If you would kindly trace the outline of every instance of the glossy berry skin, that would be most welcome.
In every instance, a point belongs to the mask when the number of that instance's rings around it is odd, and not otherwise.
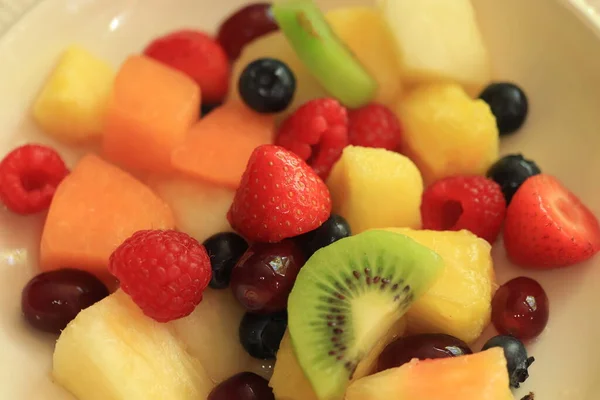
[[[468,345],[459,339],[449,335],[443,334],[421,334],[411,336],[401,337],[388,344],[379,357],[377,367],[378,372],[397,367],[407,363],[416,358],[421,360],[454,357],[470,354],[473,354]]]
[[[524,158],[521,154],[511,154],[501,158],[492,165],[487,172],[487,177],[491,179],[500,185],[502,191],[506,201],[507,205],[511,203],[512,198],[520,186],[530,177],[541,173],[540,169],[535,162]]]
[[[240,236],[232,232],[222,232],[214,235],[205,240],[203,244],[210,259],[212,271],[212,277],[209,283],[210,287],[216,289],[223,289],[228,287],[230,281],[231,273],[235,265],[248,248],[247,242]]]
[[[39,330],[52,333],[60,333],[78,314],[82,310],[105,298],[109,293],[105,285],[93,275],[85,271],[72,269],[65,269],[45,272],[38,275],[29,281],[22,292],[21,305],[24,317],[33,327]]]
[[[513,336],[523,341],[534,339],[544,330],[547,324],[549,316],[549,300],[544,290],[538,282],[528,277],[519,277],[511,280],[500,287],[495,294],[492,301],[492,321],[496,329],[500,334]]]
[[[518,130],[524,123],[527,117],[528,111],[528,100],[523,90],[513,83],[505,82],[498,82],[490,85],[480,94],[479,98],[485,101],[490,107],[492,112],[496,119],[499,132],[502,135],[511,134]]]
[[[276,313],[264,315],[248,313],[245,314],[241,321],[239,329],[239,334],[240,342],[244,348],[252,357],[260,359],[274,359],[279,348],[282,339],[287,328],[287,313],[284,311]]]
[[[528,369],[536,359],[533,357],[529,357],[524,344],[519,340],[512,336],[506,336],[500,335],[492,338],[485,343],[482,349],[484,351],[496,347],[503,348],[505,357],[507,361],[507,368],[511,387],[519,388],[521,383],[525,382],[529,376]]]
[[[61,157],[55,150],[46,146],[32,144],[28,144],[17,148],[7,154],[0,164],[0,201],[12,212],[23,215],[34,214],[48,209],[58,185],[70,173]]]
[[[271,3],[254,3],[246,6],[238,10],[224,21],[220,27],[218,32],[217,39],[223,47],[229,58],[233,62],[238,58],[243,48],[250,42],[268,33],[279,29],[270,11]]]
[[[312,231],[297,237],[295,240],[299,243],[303,250],[307,259],[311,257],[316,251],[346,237],[351,236],[351,229],[349,223],[342,216],[332,213],[328,220],[323,223],[320,227]]]
[[[250,108],[259,113],[277,113],[286,109],[292,101],[296,88],[296,79],[293,73],[286,64],[278,60],[270,58],[263,58],[254,61],[247,66],[241,74],[239,79],[238,86],[240,96],[243,100]]]
[[[287,307],[287,300],[299,271],[306,261],[304,255],[296,243],[288,240],[279,243],[269,244],[256,243],[251,246],[237,263],[232,272],[231,279],[231,287],[234,295],[246,310],[256,313],[271,313],[283,310]]]
[[[233,376],[222,382],[214,388],[208,396],[207,400],[275,400],[274,394],[268,384],[267,380],[251,372],[243,372]]]

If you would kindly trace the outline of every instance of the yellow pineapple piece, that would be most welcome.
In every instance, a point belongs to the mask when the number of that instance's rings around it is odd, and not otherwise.
[[[420,206],[423,189],[423,183],[419,171],[413,162],[405,156],[383,149],[378,149],[355,146],[349,146],[344,149],[341,159],[334,165],[327,183],[330,190],[333,204],[333,211],[347,219],[354,234],[373,228],[400,227],[420,228],[421,224]]]
[[[117,292],[81,312],[67,327],[58,339],[53,358],[53,375],[55,380],[73,394],[80,400],[130,400],[134,399],[155,400],[189,400],[206,399],[214,385],[207,375],[199,361],[188,355],[183,346],[172,334],[167,325],[156,322],[144,315],[124,292]]]
[[[484,101],[471,99],[458,84],[430,84],[416,88],[405,96],[395,107],[396,113],[404,127],[402,142],[403,152],[417,164],[423,176],[426,186],[442,178],[455,175],[484,174],[494,161],[498,158],[499,148],[499,135],[495,119],[489,107]]]
[[[352,52],[370,74],[378,82],[378,92],[374,101],[389,105],[393,103],[401,94],[401,83],[400,62],[396,51],[396,47],[393,36],[382,16],[377,10],[369,7],[350,7],[332,10],[326,14],[326,18],[333,30]]]
[[[304,374],[296,358],[292,345],[290,336],[288,331],[286,331],[279,348],[273,374],[269,384],[273,391],[277,400],[317,400],[317,397],[312,388],[310,383]],[[374,372],[379,355],[388,344],[398,337],[402,336],[406,329],[406,320],[402,319],[397,322],[394,325],[388,332],[376,345],[373,349],[358,365],[353,377],[352,381],[362,378]]]
[[[439,231],[400,229],[388,229],[407,236],[438,253],[444,261],[445,271],[428,292],[415,302],[407,312],[408,331],[412,333],[445,333],[456,337],[468,343],[475,341],[490,322],[491,314],[491,300],[496,287],[490,244],[468,231]]]
[[[111,91],[115,73],[113,67],[81,47],[71,46],[64,53],[35,101],[33,108],[33,117],[44,132],[60,141],[67,142],[82,142],[101,135],[103,127],[103,121],[107,103]]]

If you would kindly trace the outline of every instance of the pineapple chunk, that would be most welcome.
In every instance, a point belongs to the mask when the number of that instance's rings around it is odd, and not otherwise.
[[[53,358],[53,375],[56,381],[81,400],[130,400],[134,399],[155,400],[194,400],[207,398],[214,385],[199,362],[187,354],[182,345],[172,334],[167,326],[156,322],[144,315],[124,292],[117,292],[83,311],[64,330],[57,342]]]
[[[115,73],[112,67],[86,50],[77,46],[72,46],[66,50],[35,101],[33,108],[33,117],[44,132],[62,142],[82,142],[101,135],[103,127],[103,121],[109,96],[111,92]]]
[[[334,165],[327,183],[331,193],[333,205],[333,211],[346,218],[355,234],[372,228],[401,227],[420,228],[421,224],[420,206],[423,189],[423,182],[419,171],[413,162],[404,156],[384,149],[378,149],[355,146],[349,146],[344,149],[341,159]]]
[[[456,337],[468,343],[475,341],[481,334],[490,321],[491,315],[491,302],[496,283],[491,254],[491,247],[489,243],[468,231],[437,231],[401,229],[388,229],[407,236],[438,253],[444,260],[445,270],[442,276],[429,291],[414,303],[407,313],[409,333],[445,333]]]

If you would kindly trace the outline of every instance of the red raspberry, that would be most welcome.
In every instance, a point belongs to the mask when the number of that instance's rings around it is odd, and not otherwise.
[[[55,150],[45,146],[33,144],[28,144],[15,149],[6,156],[0,163],[0,201],[5,204],[8,209],[18,214],[27,215],[43,211],[49,207],[57,187],[62,180],[68,175],[69,171],[61,157]]]
[[[394,113],[384,105],[373,103],[355,110],[351,110],[348,115],[349,123],[349,140],[351,145],[376,148],[383,148],[392,151],[399,149],[402,134],[402,130],[400,122]]]
[[[221,45],[214,39],[205,33],[191,30],[181,30],[156,39],[144,50],[144,54],[186,74],[199,84],[201,89],[203,102],[209,104],[221,103],[229,90],[230,66],[227,55]]]
[[[119,279],[122,289],[127,293],[146,315],[159,322],[166,322],[190,315],[202,299],[202,294],[211,279],[211,266],[209,257],[204,247],[195,239],[184,233],[171,230],[144,230],[135,233],[121,244],[110,256],[108,269],[110,273]]]
[[[495,241],[500,231],[506,212],[506,204],[500,186],[495,182],[482,176],[458,176],[440,180],[426,189],[423,195],[421,210],[424,229],[457,231],[464,229],[468,230],[491,243]]]
[[[295,113],[286,119],[280,128],[276,140],[276,144],[295,153],[314,169],[321,178],[326,179],[332,167],[341,156],[343,149],[349,144],[348,137],[348,121],[347,110],[336,100],[328,98],[309,101],[295,111]]]

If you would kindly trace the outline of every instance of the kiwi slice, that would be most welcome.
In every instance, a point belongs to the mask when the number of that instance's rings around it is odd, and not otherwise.
[[[316,252],[301,269],[288,301],[289,328],[293,347],[299,363],[320,400],[336,400],[341,399],[357,365],[376,343],[407,310],[413,302],[433,284],[443,271],[443,262],[439,255],[406,236],[394,232],[373,230],[342,239]]]
[[[328,92],[346,106],[353,108],[361,107],[373,99],[377,90],[377,83],[364,68],[351,52],[335,34],[325,19],[324,15],[312,0],[289,0],[273,4],[272,9],[273,15],[281,30],[301,60],[324,88]]]

